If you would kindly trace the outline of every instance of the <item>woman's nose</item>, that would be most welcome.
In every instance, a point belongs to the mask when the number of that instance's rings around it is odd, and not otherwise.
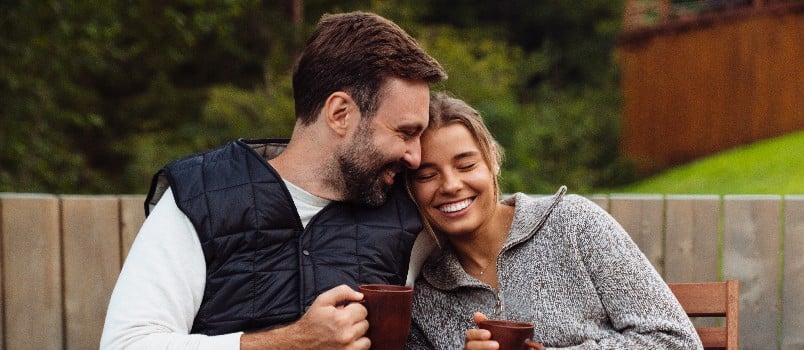
[[[462,188],[462,182],[459,176],[458,176],[452,172],[446,172],[443,176],[443,181],[440,186],[443,193],[454,193]]]

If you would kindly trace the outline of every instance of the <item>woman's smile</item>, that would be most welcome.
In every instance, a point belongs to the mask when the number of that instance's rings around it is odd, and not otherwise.
[[[448,203],[438,206],[439,210],[444,213],[450,214],[458,212],[467,208],[471,205],[475,198],[467,198],[456,202]]]

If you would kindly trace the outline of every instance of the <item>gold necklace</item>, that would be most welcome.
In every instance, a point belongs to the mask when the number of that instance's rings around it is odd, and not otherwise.
[[[513,211],[510,217],[506,219],[503,223],[501,231],[502,233],[502,237],[503,245],[507,238],[513,219]],[[494,260],[484,267],[482,267],[479,273],[480,277],[484,275],[489,266],[494,265],[496,266],[496,259],[500,256],[498,251],[495,257]]]
[[[484,267],[482,267],[478,274],[482,276],[483,274],[484,276],[485,272],[488,268],[490,266],[495,264],[495,262],[492,262],[490,263]]]

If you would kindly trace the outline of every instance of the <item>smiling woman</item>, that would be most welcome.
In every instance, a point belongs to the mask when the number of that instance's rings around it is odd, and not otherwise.
[[[554,196],[536,199],[520,193],[500,201],[497,178],[503,152],[488,131],[478,113],[464,102],[437,92],[430,100],[430,125],[422,135],[421,167],[407,173],[408,186],[430,231],[439,243],[440,249],[426,261],[415,284],[413,319],[407,349],[490,349],[494,344],[490,331],[477,328],[477,324],[488,318],[526,322],[534,325],[534,339],[547,347],[700,349],[701,344],[690,321],[662,279],[622,227],[605,211],[585,198],[566,194],[563,186]]]

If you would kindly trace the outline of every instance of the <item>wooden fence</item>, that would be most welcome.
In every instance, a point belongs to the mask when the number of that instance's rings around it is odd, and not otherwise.
[[[804,129],[804,50],[804,1],[772,2],[765,5],[756,0],[757,6],[744,9],[704,15],[688,20],[681,20],[623,32],[618,49],[621,67],[621,81],[624,98],[622,130],[620,148],[625,155],[634,161],[638,169],[647,174],[734,147]]]
[[[804,349],[804,195],[786,196],[729,195],[725,196],[645,195],[589,196],[618,219],[668,282],[740,279],[740,340],[742,349]],[[97,349],[109,297],[123,260],[143,219],[142,196],[66,196],[2,193],[0,197],[0,276],[2,283],[0,290],[0,349]]]

